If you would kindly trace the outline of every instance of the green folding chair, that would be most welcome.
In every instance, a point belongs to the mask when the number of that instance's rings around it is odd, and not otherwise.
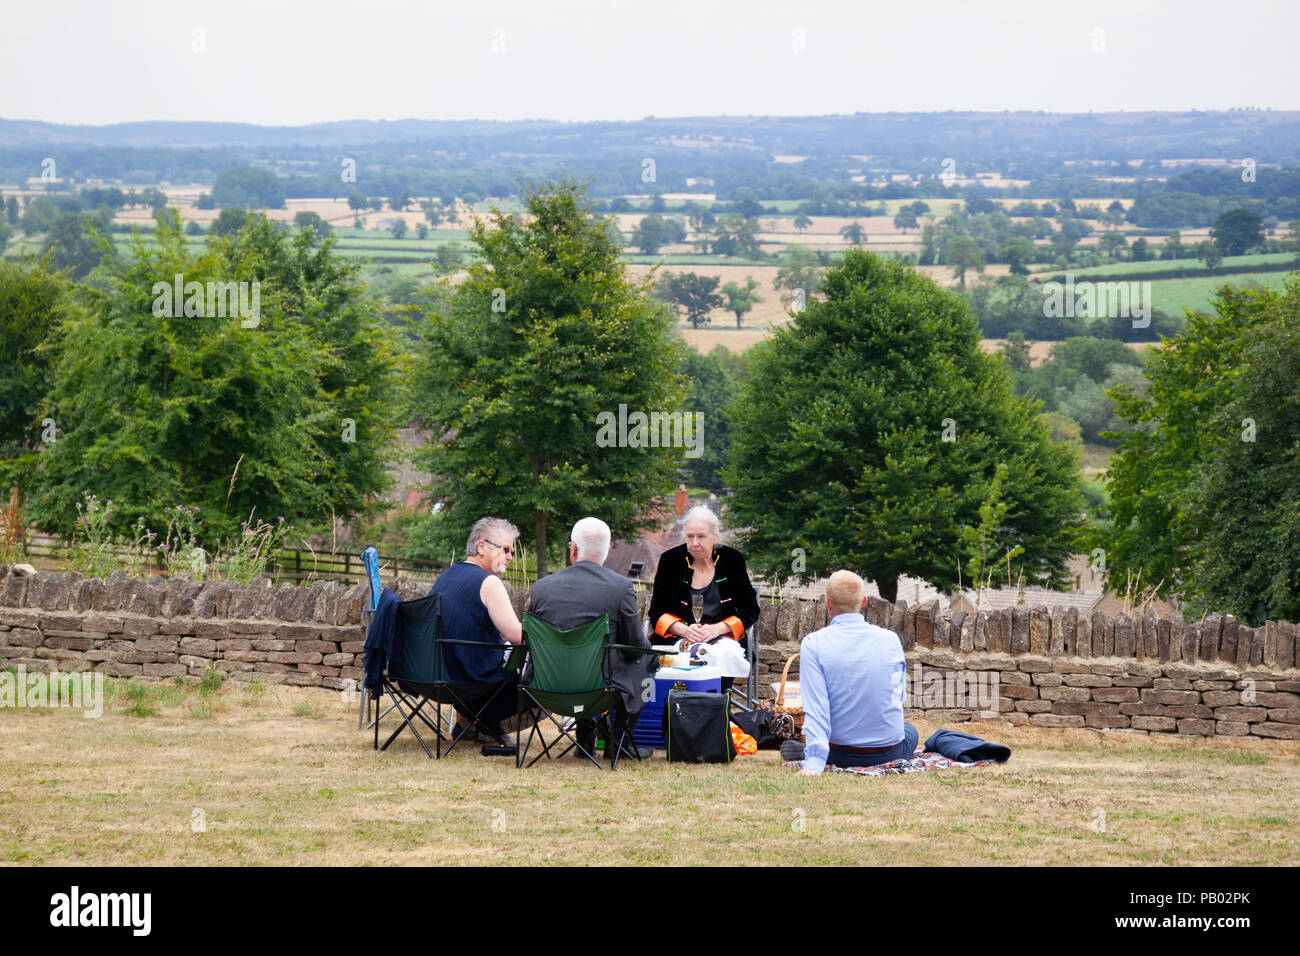
[[[577,740],[557,717],[594,718],[613,709],[619,702],[619,689],[611,683],[607,665],[607,651],[613,650],[652,654],[654,650],[611,643],[608,615],[568,630],[560,630],[527,611],[522,615],[523,637],[531,666],[519,688],[527,705],[526,716],[531,723],[527,740],[518,750],[516,768],[522,767],[535,736],[544,747],[527,765],[531,766],[544,756],[551,757],[551,747],[559,747],[566,737],[570,745],[557,755],[561,758],[576,748],[600,768],[600,760]],[[610,770],[615,769],[632,738],[625,728],[616,741],[612,733],[606,745],[615,747]],[[560,738],[547,742],[540,732],[544,719],[549,719],[560,732]]]

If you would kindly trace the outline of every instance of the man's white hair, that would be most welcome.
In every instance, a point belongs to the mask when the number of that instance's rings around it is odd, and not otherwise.
[[[710,509],[700,504],[689,509],[683,517],[683,531],[689,523],[698,522],[706,524],[713,536],[718,538],[721,534],[721,524],[717,515]]]
[[[608,555],[611,545],[611,532],[609,526],[599,518],[589,516],[581,519],[573,526],[570,541],[577,546],[578,556],[594,559],[599,563],[603,564]]]
[[[482,540],[491,542],[504,547],[506,543],[499,541],[492,542],[494,537],[504,537],[509,539],[508,544],[512,545],[519,535],[518,528],[506,519],[491,517],[484,517],[475,522],[471,529],[467,542],[466,549],[467,556],[471,556],[477,553],[477,543]]]

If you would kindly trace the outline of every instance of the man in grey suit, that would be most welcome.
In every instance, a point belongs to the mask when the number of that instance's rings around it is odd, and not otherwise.
[[[551,625],[565,630],[587,623],[605,614],[609,614],[611,639],[614,643],[649,648],[637,611],[634,589],[630,580],[603,566],[610,548],[611,532],[607,524],[596,517],[584,517],[573,526],[569,550],[570,566],[537,581],[532,590],[528,610]],[[638,753],[647,757],[646,751],[637,751],[630,738],[644,703],[643,692],[645,680],[653,675],[654,656],[610,650],[608,660],[612,683],[620,689],[621,704],[614,712],[613,739],[618,740],[625,726],[629,735],[624,754]],[[593,720],[578,720],[577,739],[591,752],[594,741],[595,725]],[[606,748],[606,758],[613,758],[613,745]]]

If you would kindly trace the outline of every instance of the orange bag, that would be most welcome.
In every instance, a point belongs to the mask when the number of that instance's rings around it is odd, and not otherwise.
[[[734,748],[737,755],[752,755],[756,753],[758,748],[754,737],[746,733],[736,724],[732,721],[730,728]]]

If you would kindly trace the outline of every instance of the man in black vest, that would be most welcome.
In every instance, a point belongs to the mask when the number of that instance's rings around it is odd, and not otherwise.
[[[532,589],[529,606],[531,613],[557,628],[565,630],[587,623],[605,614],[609,615],[613,643],[650,648],[637,613],[634,589],[630,580],[603,566],[610,548],[611,533],[607,524],[596,517],[585,517],[577,522],[572,530],[569,551],[570,566],[539,580]],[[637,751],[629,739],[644,704],[645,681],[652,676],[651,663],[654,655],[636,655],[619,651],[609,651],[609,663],[612,682],[621,692],[621,705],[615,709],[611,738],[617,742],[625,726],[629,737],[624,752],[649,756],[645,751]],[[578,740],[591,752],[594,741],[595,725],[593,720],[578,720]],[[613,758],[612,742],[606,749],[606,758]]]

